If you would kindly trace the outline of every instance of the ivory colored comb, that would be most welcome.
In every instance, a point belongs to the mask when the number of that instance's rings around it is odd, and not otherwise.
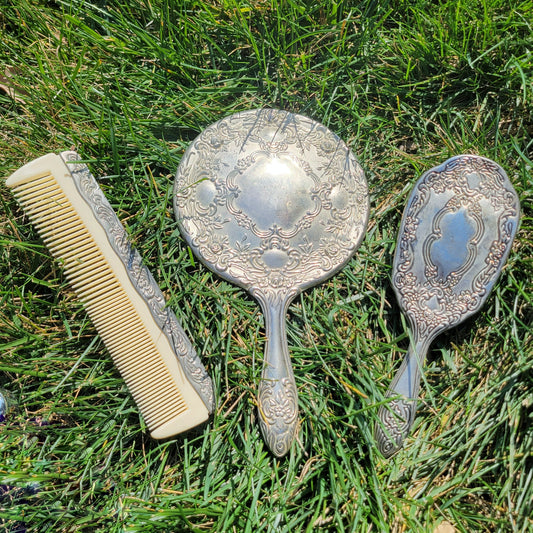
[[[149,270],[143,265],[140,255],[130,244],[125,230],[88,168],[74,151],[57,154],[48,154],[25,165],[9,177],[6,182],[38,231],[53,256],[58,259],[133,396],[154,439],[165,438],[187,430],[205,421],[213,410],[214,400],[211,380],[173,312],[165,306],[165,299]]]

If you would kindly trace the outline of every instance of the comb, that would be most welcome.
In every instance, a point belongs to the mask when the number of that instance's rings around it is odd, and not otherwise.
[[[207,420],[214,407],[212,383],[204,367],[173,312],[166,306],[164,297],[150,272],[143,264],[140,255],[131,245],[125,230],[88,168],[74,151],[58,154],[48,154],[28,163],[12,174],[6,181],[53,256],[58,260],[127,385],[154,439],[166,438],[185,431]]]

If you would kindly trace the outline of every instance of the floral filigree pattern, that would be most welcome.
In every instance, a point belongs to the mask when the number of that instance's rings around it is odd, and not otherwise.
[[[260,425],[266,438],[270,449],[278,456],[283,456],[289,449],[295,434],[296,426],[296,420],[298,411],[297,404],[297,391],[295,385],[294,380],[285,378],[277,382],[263,380],[259,388],[258,403],[260,407],[259,417]]]
[[[380,423],[376,427],[376,433],[375,437],[379,444],[380,449],[383,455],[387,458],[394,454],[401,446],[408,434],[415,415],[416,407],[416,401],[399,398],[390,401],[387,405],[381,412]]]
[[[261,429],[273,453],[281,457],[288,451],[296,430],[297,412],[297,392],[288,351],[284,324],[286,307],[300,291],[334,274],[348,262],[361,242],[368,219],[368,193],[363,171],[347,146],[327,128],[308,118],[278,110],[253,110],[230,116],[208,127],[188,148],[177,171],[174,192],[174,206],[177,220],[190,247],[206,265],[226,279],[243,287],[258,299],[265,314],[266,342],[264,363],[258,398]]]
[[[362,169],[346,145],[326,128],[305,117],[277,110],[256,110],[230,116],[208,127],[188,148],[176,175],[174,202],[177,218],[190,246],[210,267],[222,272],[222,276],[247,288],[254,286],[268,287],[273,279],[279,288],[287,289],[302,285],[302,281],[321,276],[347,262],[359,245],[366,227],[368,212],[368,192]],[[260,211],[265,209],[271,195],[282,198],[270,208],[272,215],[268,225],[261,223]],[[264,195],[245,202],[244,197],[252,185],[258,191],[264,191]],[[203,186],[202,179],[213,185],[210,194],[204,193],[211,186]],[[221,248],[220,234],[230,237]],[[297,197],[303,205],[289,205]],[[335,199],[331,197],[334,186],[339,191]],[[266,169],[262,176],[257,177],[258,172]]]
[[[393,282],[399,299],[418,338],[437,333],[460,322],[479,308],[485,299],[495,278],[506,258],[516,229],[518,210],[516,198],[499,166],[489,160],[475,156],[460,156],[450,160],[441,167],[428,172],[417,182],[404,215],[395,258],[395,272]],[[447,249],[444,245],[440,258],[434,251],[434,246],[447,238],[452,243]],[[447,216],[450,221],[449,235],[444,235],[443,225]]]
[[[414,419],[422,369],[429,345],[439,333],[457,324],[478,310],[488,295],[507,257],[518,225],[519,211],[518,198],[503,169],[492,161],[476,156],[463,155],[452,158],[441,165],[425,173],[415,185],[404,213],[394,260],[393,284],[400,304],[409,319],[412,331],[410,347],[386,394],[391,401],[380,407],[375,432],[378,447],[387,458],[401,448]]]

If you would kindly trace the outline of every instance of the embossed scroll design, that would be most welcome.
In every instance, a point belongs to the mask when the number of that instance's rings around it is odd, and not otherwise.
[[[359,245],[366,227],[368,214],[368,193],[363,171],[346,145],[325,127],[310,119],[280,110],[254,110],[232,115],[206,128],[188,148],[177,171],[174,192],[174,209],[182,232],[191,248],[204,264],[226,279],[243,287],[258,299],[264,312],[267,337],[263,370],[258,393],[258,405],[261,429],[269,447],[278,457],[287,453],[296,431],[298,406],[296,389],[287,345],[284,322],[287,305],[301,291],[331,276],[346,264]]]
[[[312,179],[313,185],[310,197],[314,202],[313,208],[304,213],[302,217],[288,227],[280,227],[274,222],[266,229],[261,229],[253,216],[237,206],[235,202],[243,192],[238,184],[238,178],[253,167],[261,158],[271,159],[272,155],[280,153],[276,150],[272,151],[260,150],[238,161],[237,169],[229,173],[226,179],[226,206],[228,211],[234,218],[238,225],[250,231],[266,243],[283,242],[288,249],[288,240],[295,236],[301,231],[311,226],[316,216],[320,213],[323,204],[326,200],[324,188],[320,189],[320,179],[314,173],[311,166],[304,159],[287,154],[286,158],[290,159],[304,170],[307,177]],[[264,245],[262,249],[269,249],[268,245]]]
[[[425,270],[426,277],[433,286],[448,287],[452,288],[461,280],[463,276],[472,266],[477,256],[477,247],[485,231],[485,226],[482,217],[482,211],[477,201],[468,196],[458,197],[454,195],[437,214],[433,220],[431,232],[422,244],[424,261],[426,265]],[[463,262],[457,269],[450,272],[444,277],[439,276],[438,267],[433,261],[431,255],[431,247],[444,235],[441,226],[443,220],[446,215],[458,212],[461,207],[465,208],[470,220],[475,224],[475,231],[466,244],[467,256]]]
[[[416,185],[403,218],[395,259],[393,281],[400,305],[408,317],[412,330],[412,337],[408,352],[387,393],[387,398],[395,397],[378,411],[379,422],[375,430],[377,443],[384,456],[388,457],[398,451],[409,432],[415,416],[421,371],[428,348],[432,340],[442,331],[456,325],[477,310],[484,301],[504,263],[511,246],[518,220],[518,199],[503,170],[494,162],[475,156],[458,156],[425,174]],[[444,218],[464,217],[467,222],[453,227],[460,235],[452,234],[444,238]],[[432,251],[441,238],[445,241],[439,266],[434,261]],[[458,250],[451,250],[457,242]]]
[[[81,157],[75,152],[64,152],[60,155],[68,165],[74,182],[80,193],[84,197],[103,227],[113,248],[124,264],[131,281],[146,302],[155,320],[171,341],[185,374],[193,387],[202,399],[210,413],[214,410],[214,394],[211,380],[207,374],[204,367],[192,345],[179,323],[174,313],[166,305],[164,296],[148,268],[144,266],[139,252],[132,247],[125,230],[98,184],[86,165],[79,162]]]
[[[270,291],[252,290],[252,295],[257,298],[265,315],[267,342],[265,349],[265,362],[258,391],[258,401],[259,421],[262,432],[269,447],[277,456],[281,457],[287,453],[296,433],[298,412],[298,395],[287,344],[285,340],[285,315],[289,304],[296,295],[297,291],[292,289],[287,295],[276,290]],[[283,376],[280,380],[279,375]]]
[[[245,287],[287,290],[298,286],[302,289],[310,285],[301,280],[313,280],[338,270],[351,256],[361,240],[366,223],[368,204],[366,182],[361,168],[347,147],[326,128],[307,118],[277,110],[265,110],[261,112],[246,112],[228,117],[210,126],[197,138],[184,156],[176,177],[174,200],[179,219],[191,246],[206,263],[224,277]],[[302,168],[311,185],[309,189],[309,208],[287,226],[274,221],[266,227],[259,227],[255,213],[238,206],[244,190],[239,182],[246,179],[246,174],[257,161],[282,158],[294,166]],[[257,238],[253,241],[236,239],[231,242],[224,229],[229,224],[236,224]],[[319,242],[314,242],[305,235],[313,224],[321,224],[324,230]],[[278,253],[281,264],[271,266],[266,259],[270,252]],[[309,158],[319,161],[311,166],[308,162]],[[331,198],[342,195],[342,203]],[[299,158],[293,154],[297,151],[303,152]],[[349,172],[350,179],[341,178]],[[234,160],[227,154],[237,154]],[[268,191],[274,196],[278,191]]]
[[[406,437],[409,433],[415,414],[416,401],[410,400],[403,398],[395,398],[387,403],[387,408],[380,411],[380,420],[382,425],[376,426],[376,440],[381,453],[387,458],[394,454],[402,445]]]
[[[450,161],[443,170],[430,171],[418,185],[415,197],[404,217],[403,230],[398,244],[397,271],[393,279],[394,283],[412,327],[416,339],[428,335],[434,337],[441,331],[458,323],[480,306],[491,282],[500,269],[514,235],[511,220],[517,216],[515,195],[504,187],[504,178],[499,171],[499,166],[486,159],[464,156]],[[444,278],[439,277],[429,252],[432,243],[441,236],[440,223],[445,214],[457,211],[461,207],[465,208],[476,229],[468,244],[468,258],[459,269],[451,272]],[[432,231],[423,244],[426,281],[421,281],[413,269],[420,214],[434,195],[453,190],[454,195],[438,213],[433,223]],[[486,230],[481,214],[481,204],[487,200],[498,215],[498,235],[492,242],[488,251],[480,250],[477,244]],[[472,280],[469,289],[457,291],[456,286],[463,278],[479,255],[486,253],[485,265]],[[476,172],[480,179],[477,186],[472,187],[467,177]],[[427,305],[435,298],[439,305]]]
[[[415,417],[420,384],[420,376],[423,358],[432,339],[426,338],[415,345],[411,344],[402,364],[390,386],[386,396],[388,398],[395,397],[386,404],[379,409],[379,422],[376,426],[375,431],[376,441],[381,452],[385,457],[389,457],[400,449],[409,432]],[[410,379],[411,390],[406,391],[403,386],[399,388],[399,382],[407,375]]]
[[[259,420],[262,432],[270,449],[278,456],[282,456],[286,454],[289,449],[295,435],[298,406],[297,391],[294,380],[287,378],[283,378],[277,381],[271,380],[262,380],[259,387],[258,398],[258,402],[260,413]]]

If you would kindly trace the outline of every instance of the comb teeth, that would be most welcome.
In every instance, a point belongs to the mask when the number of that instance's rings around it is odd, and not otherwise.
[[[47,159],[52,171],[23,172],[31,163],[14,174],[7,182],[52,254],[59,260],[71,285],[82,302],[133,396],[154,438],[168,437],[195,426],[208,418],[209,408],[189,381],[169,337],[156,322],[147,302],[132,283],[127,266],[110,243],[112,236],[108,234],[74,181],[66,165],[60,157],[51,154],[40,159]]]

